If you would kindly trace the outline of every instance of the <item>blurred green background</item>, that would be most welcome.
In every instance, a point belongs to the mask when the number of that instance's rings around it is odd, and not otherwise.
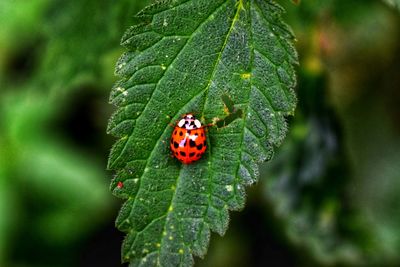
[[[195,263],[199,266],[400,266],[400,18],[400,11],[380,0],[304,0],[297,6],[286,0],[280,0],[287,12],[284,17],[296,35],[300,61],[298,69],[298,108],[294,117],[288,118],[290,128],[287,139],[277,151],[274,160],[262,166],[260,183],[249,190],[247,207],[240,213],[232,213],[231,225],[225,237],[213,236],[207,257]],[[112,173],[105,171],[108,152],[115,139],[105,134],[107,121],[114,108],[108,104],[108,94],[116,78],[113,74],[115,62],[123,51],[118,42],[126,28],[136,22],[133,15],[151,1],[135,0],[104,1],[88,0],[0,0],[0,267],[101,266],[120,266],[119,253],[123,235],[113,227],[120,203],[107,189]]]

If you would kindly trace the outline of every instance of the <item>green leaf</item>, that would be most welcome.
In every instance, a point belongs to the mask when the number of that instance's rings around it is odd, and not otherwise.
[[[143,10],[139,15],[145,23],[129,28],[121,42],[128,50],[117,63],[116,72],[122,78],[113,88],[109,101],[119,107],[110,120],[108,132],[120,138],[111,150],[108,167],[118,171],[110,186],[115,195],[127,199],[122,208],[116,222],[117,228],[127,233],[122,250],[123,261],[130,261],[132,266],[189,266],[193,264],[193,255],[203,257],[206,252],[212,230],[223,236],[227,228],[229,219],[228,210],[241,210],[245,201],[245,187],[257,181],[259,172],[257,164],[270,159],[273,153],[273,146],[281,144],[286,132],[285,116],[293,114],[297,102],[293,89],[296,81],[293,66],[297,61],[297,55],[291,43],[293,36],[289,28],[279,18],[283,10],[274,1],[258,0],[173,0],[159,2]],[[222,124],[208,129],[208,150],[201,160],[191,165],[183,165],[170,156],[168,142],[173,128],[169,124],[173,123],[184,113],[193,112],[206,123],[224,119],[232,115],[231,111],[238,113]]]

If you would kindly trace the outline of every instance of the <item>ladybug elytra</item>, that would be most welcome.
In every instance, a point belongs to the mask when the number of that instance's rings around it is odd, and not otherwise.
[[[174,128],[171,139],[170,143],[170,147],[173,154],[178,160],[185,164],[189,164],[195,161],[199,160],[206,150],[206,136],[204,127],[198,119],[196,119],[194,115],[190,113],[184,115],[182,119],[178,122]]]

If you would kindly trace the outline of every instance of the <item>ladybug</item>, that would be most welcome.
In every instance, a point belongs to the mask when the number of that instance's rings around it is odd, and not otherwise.
[[[178,122],[174,128],[170,142],[170,147],[173,154],[178,160],[185,164],[189,164],[199,160],[206,150],[206,136],[204,127],[198,119],[196,119],[194,115],[190,113],[184,115],[182,119]]]

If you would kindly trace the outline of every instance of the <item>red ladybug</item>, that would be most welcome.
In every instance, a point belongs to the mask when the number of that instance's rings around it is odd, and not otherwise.
[[[189,164],[199,160],[206,150],[206,136],[204,127],[199,120],[195,118],[193,114],[189,113],[184,115],[182,119],[177,123],[172,134],[170,145],[171,150],[176,158],[185,164]]]

